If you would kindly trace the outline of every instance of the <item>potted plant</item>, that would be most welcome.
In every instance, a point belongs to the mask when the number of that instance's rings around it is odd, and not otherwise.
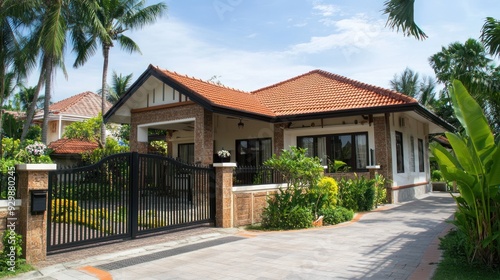
[[[440,170],[434,170],[431,172],[432,190],[435,191],[447,191],[447,183],[444,179]]]
[[[230,156],[231,156],[230,152],[226,150],[224,148],[220,150],[217,153],[219,160],[219,162],[229,162],[230,160]]]

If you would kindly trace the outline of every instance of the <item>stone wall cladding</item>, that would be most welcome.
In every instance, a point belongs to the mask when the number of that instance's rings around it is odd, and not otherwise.
[[[176,107],[172,107],[155,110],[138,112],[133,112],[131,118],[130,145],[130,150],[142,153],[147,153],[147,143],[138,143],[137,138],[137,125],[159,122],[176,120],[190,118],[196,118],[194,135],[195,143],[195,162],[206,164],[211,164],[213,161],[213,152],[212,113],[206,110],[200,105],[190,102],[187,104],[181,104]]]
[[[233,213],[234,220],[234,226],[237,227],[252,224],[252,203],[253,195],[250,193],[242,193],[238,194],[234,194],[233,197],[234,208],[233,206],[234,214]]]
[[[259,191],[237,192],[238,193],[233,192],[233,219],[234,217],[233,225],[236,227],[244,226],[259,223],[262,221],[262,216],[263,210],[267,205],[267,201],[268,197],[276,192],[275,190],[270,190],[268,191]]]
[[[23,202],[18,213],[18,225],[15,231],[22,235],[23,239],[23,253],[25,256],[27,263],[33,264],[45,260],[46,252],[47,213],[32,215],[30,211],[31,199],[30,190],[48,190],[48,171],[18,171],[19,176],[18,183],[18,195]]]
[[[6,229],[6,225],[8,213],[7,209],[1,209],[0,212],[0,236],[3,237],[3,234]],[[0,250],[3,250],[3,245],[0,241]]]
[[[274,191],[270,192],[257,192],[253,194],[253,219],[252,223],[260,223],[262,220],[262,216],[263,210],[267,205],[267,200],[269,196],[274,194],[277,192]]]

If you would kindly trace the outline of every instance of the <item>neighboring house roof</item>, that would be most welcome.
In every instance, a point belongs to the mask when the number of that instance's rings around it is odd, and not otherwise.
[[[66,115],[79,116],[89,118],[97,116],[101,111],[101,96],[89,91],[81,93],[62,100],[58,102],[54,103],[49,106],[49,110],[52,115]],[[34,119],[43,118],[43,110],[37,113]],[[106,112],[113,105],[107,101],[106,101]]]
[[[226,87],[166,70],[151,65],[129,89],[127,93],[105,114],[104,118],[106,122],[123,106],[133,108],[134,104],[126,102],[150,77],[154,77],[174,88],[208,110],[213,112],[257,119],[274,123],[303,119],[338,117],[365,114],[376,114],[394,112],[413,111],[447,129],[452,131],[453,127],[418,103],[416,99],[394,91],[367,84],[321,70],[315,70],[276,84],[251,92],[246,92]]]
[[[26,117],[26,113],[21,111],[11,111],[2,109],[3,114],[8,114],[12,115],[15,119],[24,119]]]
[[[63,138],[58,140],[54,141],[49,144],[48,148],[51,149],[53,154],[80,154],[86,152],[92,151],[98,148],[98,144],[96,143],[81,140],[77,139],[69,139]]]

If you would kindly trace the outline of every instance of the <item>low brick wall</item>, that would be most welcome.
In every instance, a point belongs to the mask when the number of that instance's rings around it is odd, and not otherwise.
[[[281,185],[277,184],[273,184],[269,185],[241,186],[232,188],[233,196],[232,194],[233,214],[232,212],[233,220],[233,226],[237,227],[260,223],[262,219],[262,211],[267,205],[267,198],[271,195],[277,192],[277,191]]]

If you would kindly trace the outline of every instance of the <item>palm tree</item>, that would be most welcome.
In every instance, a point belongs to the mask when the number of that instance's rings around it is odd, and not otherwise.
[[[120,73],[119,75],[114,71],[113,70],[112,77],[112,85],[109,89],[109,94],[108,92],[107,100],[111,103],[116,103],[120,97],[124,95],[128,89],[132,81],[133,74],[132,73],[128,75],[124,76]]]
[[[419,27],[414,20],[414,0],[387,0],[384,4],[384,14],[388,14],[388,19],[386,25],[393,29],[396,29],[397,31],[401,30],[405,36],[413,36],[419,40],[423,40],[427,38],[427,35]]]
[[[42,86],[45,86],[44,116],[42,126],[42,142],[47,143],[47,135],[49,106],[51,101],[52,81],[54,75],[57,68],[61,68],[66,76],[64,64],[64,52],[67,41],[66,40],[68,32],[74,42],[78,41],[77,37],[81,35],[80,30],[83,26],[92,25],[94,29],[99,29],[95,17],[96,7],[94,1],[90,0],[70,1],[72,0],[60,0],[58,1],[39,1],[36,11],[36,22],[34,23],[29,43],[33,57],[40,56],[40,75],[33,98],[37,100]],[[23,129],[22,138],[23,140],[26,136],[30,125],[35,112],[35,108],[36,102],[31,102]]]
[[[81,66],[96,52],[98,45],[102,48],[104,61],[103,62],[103,67],[101,88],[102,102],[102,115],[105,114],[107,76],[109,60],[109,54],[110,48],[114,46],[115,41],[125,50],[129,52],[140,52],[139,46],[129,37],[123,34],[130,29],[139,29],[149,24],[156,22],[157,18],[163,14],[167,7],[163,2],[145,7],[145,0],[97,0],[99,7],[97,14],[99,20],[105,31],[90,28],[86,30],[86,34],[85,38],[81,37],[78,44],[77,57],[73,67]],[[101,138],[104,145],[106,132],[104,121],[101,126]]]
[[[451,44],[447,47],[443,47],[441,51],[431,56],[429,60],[439,82],[444,84],[447,89],[453,79],[460,80],[469,92],[475,92],[474,98],[485,109],[493,127],[500,128],[500,105],[498,93],[500,89],[498,82],[500,78],[500,67],[496,67],[488,57],[484,46],[478,41],[474,39],[469,39],[463,44],[456,42]]]
[[[434,79],[425,76],[421,79],[419,74],[415,72],[409,68],[407,68],[399,75],[396,74],[390,82],[390,87],[394,90],[415,98],[423,105],[427,107],[431,108],[434,101],[435,89],[435,83]]]
[[[29,24],[32,14],[32,9],[34,2],[30,0],[24,1],[8,0],[0,1],[0,108],[3,108],[3,104],[15,87],[18,79],[25,77],[26,71],[26,66],[30,60],[24,60],[21,55],[23,51],[22,44],[23,38],[19,31],[19,27],[23,25]],[[3,135],[1,132],[3,125],[3,110],[0,110],[0,141],[1,144]],[[0,154],[2,154],[2,148],[0,144]]]
[[[491,17],[487,17],[481,31],[481,34],[480,38],[489,54],[493,56],[500,55],[500,22]]]

